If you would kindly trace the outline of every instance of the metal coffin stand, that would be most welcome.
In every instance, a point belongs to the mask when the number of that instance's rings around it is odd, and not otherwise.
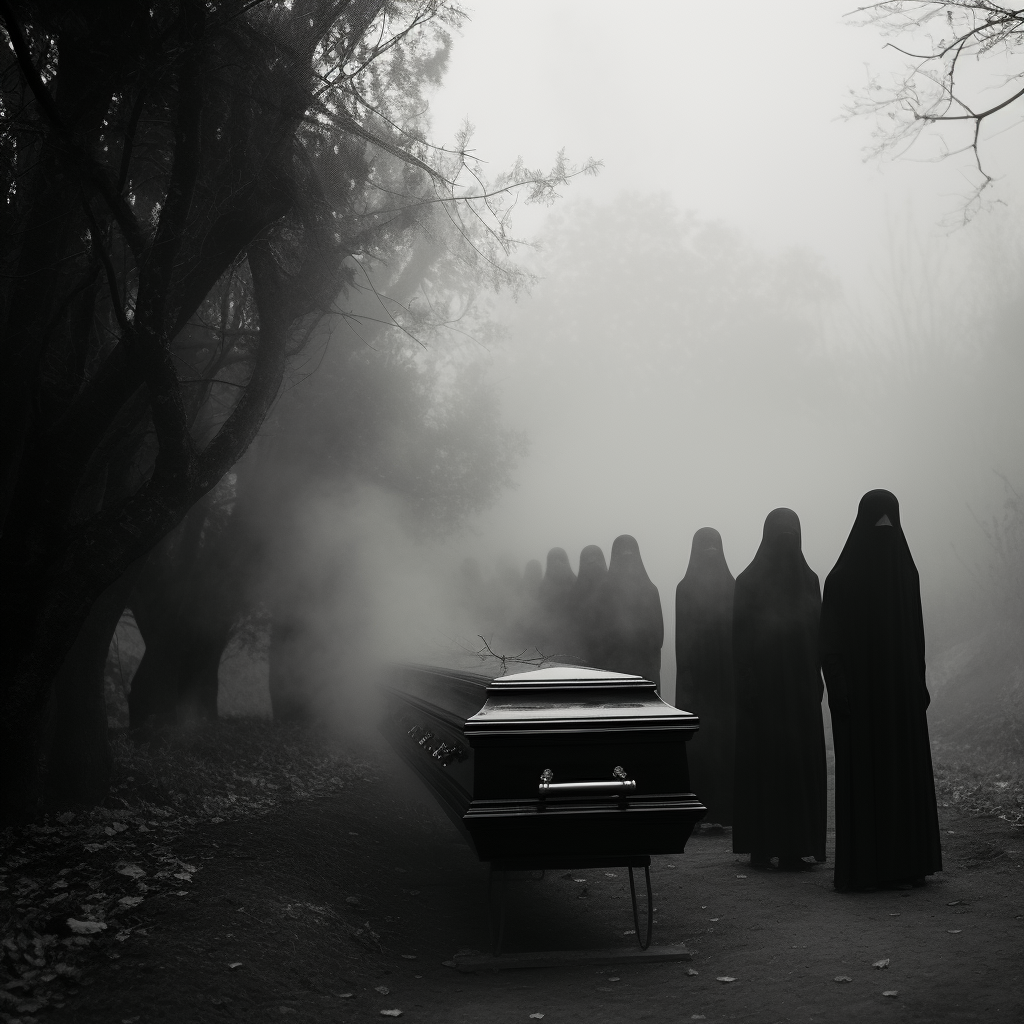
[[[436,668],[405,666],[391,670],[385,689],[388,710],[381,728],[400,754],[420,776],[481,859],[491,864],[492,880],[490,906],[495,953],[500,947],[503,924],[503,885],[495,907],[495,872],[564,868],[628,867],[637,937],[642,949],[650,943],[652,902],[649,872],[651,854],[680,854],[705,809],[690,789],[685,744],[699,728],[698,717],[667,705],[656,693],[655,684],[640,677],[572,666],[559,666],[495,679]],[[632,869],[644,867],[648,901],[646,942],[642,939]]]

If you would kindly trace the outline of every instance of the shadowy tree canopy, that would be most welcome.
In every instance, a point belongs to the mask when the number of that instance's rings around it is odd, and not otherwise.
[[[275,400],[288,363],[314,338],[323,313],[339,308],[373,262],[401,255],[421,211],[445,205],[453,222],[471,215],[487,229],[471,252],[496,280],[515,280],[503,203],[512,190],[526,188],[528,200],[547,201],[572,172],[562,157],[548,176],[519,165],[488,186],[465,155],[465,136],[451,153],[426,145],[423,92],[439,82],[459,9],[440,0],[224,0],[53,2],[2,0],[0,60],[0,325],[5,365],[1,398],[0,483],[3,667],[0,695],[0,816],[25,818],[36,806],[40,730],[54,679],[96,600],[179,522],[245,452]]]

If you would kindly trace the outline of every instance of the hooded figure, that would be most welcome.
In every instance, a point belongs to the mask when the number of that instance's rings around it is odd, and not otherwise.
[[[549,656],[565,655],[570,654],[572,601],[577,579],[571,568],[567,553],[563,548],[555,547],[548,552],[545,574],[539,588],[538,597],[541,612],[539,645],[543,653]]]
[[[762,541],[752,562],[736,579],[733,622],[733,649],[736,690],[736,752],[733,852],[751,854],[751,866],[767,868],[770,857],[779,856],[781,868],[796,869],[808,866],[800,859],[812,855],[819,863],[825,860],[827,789],[826,760],[821,704],[823,690],[817,644],[821,602],[819,581],[802,556],[799,518],[791,509],[775,509],[765,520]]]
[[[732,824],[735,745],[735,692],[732,651],[733,603],[736,585],[725,560],[720,533],[712,528],[701,528],[693,537],[690,560],[684,577],[676,588],[676,706],[699,715],[701,728],[688,745],[687,755],[692,787],[708,809],[704,820],[724,824]]]
[[[580,552],[579,571],[571,602],[573,651],[585,664],[599,667],[596,659],[600,648],[600,632],[598,604],[600,591],[608,572],[604,554],[598,545],[588,545]]]
[[[926,714],[930,699],[926,686],[924,636],[919,576],[900,524],[898,500],[890,492],[876,489],[863,496],[849,539],[825,583],[821,622],[820,649],[832,717],[836,762],[836,831],[835,884],[836,890],[867,889],[891,883],[923,882],[925,876],[942,870],[940,840]]]
[[[639,675],[660,685],[661,650],[664,637],[664,624],[659,592],[646,573],[636,540],[629,535],[621,535],[613,543],[608,573],[598,595],[598,624],[600,629],[596,657],[599,662],[598,667],[613,671]]]

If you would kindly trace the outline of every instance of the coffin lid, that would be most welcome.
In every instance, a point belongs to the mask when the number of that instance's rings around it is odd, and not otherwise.
[[[574,689],[580,686],[617,687],[638,685],[644,688],[655,688],[654,683],[640,676],[572,665],[559,665],[551,667],[501,676],[494,679],[491,686],[506,691],[511,688],[538,689],[554,689],[566,686]]]
[[[666,704],[657,693],[655,683],[640,676],[570,665],[560,665],[496,678],[487,688],[487,698],[482,708],[465,723],[466,736],[494,733],[546,731],[597,732],[624,729],[697,729],[697,717]]]

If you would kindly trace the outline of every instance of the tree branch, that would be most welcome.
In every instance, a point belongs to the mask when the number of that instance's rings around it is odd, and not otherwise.
[[[53,97],[38,73],[17,20],[7,0],[0,0],[0,9],[11,45],[25,80],[55,132],[64,143],[68,154],[73,157],[83,181],[101,196],[113,215],[137,261],[141,259],[146,243],[142,229],[125,199],[109,180],[106,170],[81,147],[64,125]]]

